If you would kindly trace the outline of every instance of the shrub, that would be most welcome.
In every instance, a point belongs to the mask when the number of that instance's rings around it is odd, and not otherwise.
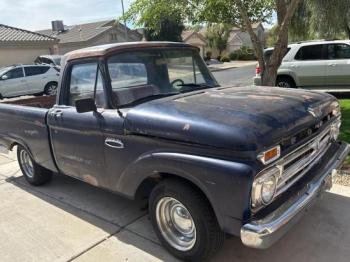
[[[238,60],[239,56],[239,54],[235,51],[236,52],[231,52],[229,55],[230,60]]]
[[[211,51],[207,51],[205,56],[205,60],[207,61],[211,60],[212,54],[212,52]]]
[[[217,56],[217,60],[220,61],[221,61],[221,56],[219,56],[221,55]]]
[[[231,61],[232,60],[256,60],[256,57],[254,53],[254,50],[248,47],[244,46],[243,46],[238,50],[237,50],[230,54]]]
[[[220,58],[222,59],[219,61],[224,62],[230,62],[231,61],[229,57],[228,56],[224,56]]]

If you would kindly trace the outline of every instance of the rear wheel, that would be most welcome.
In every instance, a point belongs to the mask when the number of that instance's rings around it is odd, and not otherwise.
[[[226,235],[221,231],[215,215],[207,200],[203,197],[201,193],[189,185],[180,181],[169,179],[161,182],[155,187],[151,194],[149,201],[149,210],[152,224],[157,235],[164,247],[175,256],[183,260],[192,261],[203,261],[214,255],[222,246]]]
[[[49,182],[52,178],[52,172],[42,167],[35,163],[28,151],[23,147],[22,146],[18,146],[17,151],[17,157],[20,168],[26,180],[31,184],[35,186],[39,186]]]
[[[48,83],[45,87],[44,92],[44,94],[49,95],[55,95],[57,94],[57,90],[58,84],[57,82],[52,82]]]
[[[277,87],[286,88],[296,88],[296,86],[293,80],[294,79],[292,79],[288,77],[280,76],[282,77],[277,77],[276,84]]]

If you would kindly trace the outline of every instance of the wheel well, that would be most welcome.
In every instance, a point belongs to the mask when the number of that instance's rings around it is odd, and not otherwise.
[[[0,99],[3,99],[3,97],[1,93],[0,94]]]
[[[51,84],[54,83],[58,85],[58,82],[56,81],[52,81],[48,82],[45,86],[45,88]]]
[[[216,217],[218,219],[217,215],[213,207],[211,202],[201,188],[196,185],[196,184],[189,180],[177,175],[165,173],[158,173],[160,174],[155,174],[144,179],[138,188],[135,195],[135,199],[147,199],[151,193],[154,187],[160,182],[166,179],[175,179],[189,185],[195,190],[199,192],[202,196],[208,203],[209,205]]]
[[[296,84],[296,83],[293,77],[289,75],[278,75],[276,81],[277,83],[277,80],[282,78],[291,80],[294,84],[295,86]]]

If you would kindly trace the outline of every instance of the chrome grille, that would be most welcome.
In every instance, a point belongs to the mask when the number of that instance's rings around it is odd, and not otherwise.
[[[277,165],[280,169],[282,174],[278,182],[276,196],[280,195],[293,185],[296,182],[316,164],[328,149],[330,145],[331,137],[330,133],[331,131],[331,127],[327,127],[327,129],[322,132],[317,136],[305,144],[295,150],[280,160],[278,161]]]

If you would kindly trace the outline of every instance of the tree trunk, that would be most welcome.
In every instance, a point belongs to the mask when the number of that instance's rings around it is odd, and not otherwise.
[[[346,22],[346,26],[345,27],[348,39],[350,39],[350,28],[348,24]]]
[[[235,0],[235,2],[238,8],[241,15],[241,17],[245,26],[245,28],[250,36],[254,50],[258,60],[259,66],[263,73],[265,70],[265,65],[263,49],[264,48],[263,43],[261,43],[254,31],[252,27],[252,24],[249,18],[248,13],[246,8],[241,0]]]
[[[262,44],[259,40],[252,27],[252,24],[249,18],[247,10],[242,1],[243,0],[235,0],[235,4],[236,3],[243,21],[250,36],[259,62],[259,65],[262,71],[262,85],[267,86],[274,86],[276,81],[277,73],[279,67],[287,50],[288,42],[288,28],[290,24],[291,20],[300,1],[301,0],[292,0],[288,1],[284,0],[276,0],[276,8],[279,28],[277,41],[272,54],[269,61],[265,66],[265,63],[263,53],[263,48]],[[289,2],[289,5],[286,3]]]

